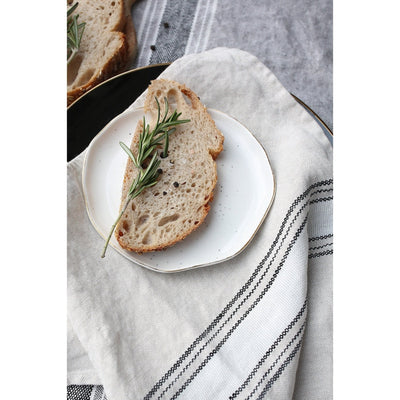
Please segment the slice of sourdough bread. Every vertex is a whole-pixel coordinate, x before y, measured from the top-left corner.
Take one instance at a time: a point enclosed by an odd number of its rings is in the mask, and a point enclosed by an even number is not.
[[[106,2],[99,0],[78,0],[78,6],[72,15],[79,14],[78,23],[84,22],[85,26],[79,51],[67,67],[67,105],[71,104],[83,94],[105,80],[125,70],[129,63],[135,57],[137,49],[136,35],[130,11],[134,0],[114,0]],[[70,6],[77,1],[67,0]]]
[[[190,119],[190,122],[176,126],[176,131],[170,134],[168,156],[162,159],[159,167],[162,171],[155,186],[146,189],[131,202],[116,227],[115,235],[122,248],[139,253],[163,249],[180,241],[200,226],[209,212],[217,177],[216,158],[222,150],[224,138],[204,106],[194,92],[183,85],[173,81],[159,79],[151,82],[148,91],[143,110],[151,116],[150,128],[152,129],[156,121],[157,109],[156,96],[161,108],[161,116],[165,113],[164,98],[168,98],[169,108],[169,115],[176,109],[181,114],[180,119]],[[137,175],[137,170],[132,161],[128,159],[122,188],[121,211],[131,184]],[[144,123],[140,121],[132,138],[131,149],[136,158],[138,148],[139,136]]]

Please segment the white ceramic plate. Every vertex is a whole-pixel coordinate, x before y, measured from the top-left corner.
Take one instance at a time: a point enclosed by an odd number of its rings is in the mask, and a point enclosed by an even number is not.
[[[163,251],[139,254],[121,249],[113,234],[110,245],[125,257],[142,266],[160,272],[175,272],[222,262],[235,256],[245,249],[263,222],[274,199],[275,191],[274,177],[265,150],[250,132],[241,123],[220,111],[208,110],[225,137],[223,150],[217,159],[218,180],[210,212],[201,226],[182,241]],[[137,123],[143,116],[143,108],[124,112],[112,120],[92,141],[88,148],[83,168],[83,188],[88,214],[93,225],[102,237],[106,238],[118,214],[122,183],[127,157],[119,144],[120,140],[129,145]]]

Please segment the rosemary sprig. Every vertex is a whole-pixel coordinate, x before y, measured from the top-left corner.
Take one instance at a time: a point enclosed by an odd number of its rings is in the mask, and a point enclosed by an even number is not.
[[[79,50],[80,45],[86,23],[84,22],[78,23],[79,14],[72,16],[72,14],[78,6],[79,3],[75,3],[73,6],[68,9],[67,14],[67,66],[75,56]]]
[[[104,258],[111,237],[119,221],[126,210],[131,200],[140,195],[144,190],[157,184],[159,175],[158,168],[161,161],[159,157],[164,158],[168,156],[169,135],[176,130],[175,126],[189,122],[189,119],[178,120],[181,114],[176,110],[168,117],[169,106],[167,98],[164,98],[165,106],[165,111],[162,120],[160,114],[160,105],[158,99],[155,98],[157,105],[157,121],[155,126],[151,131],[149,124],[146,125],[145,117],[143,117],[143,129],[139,136],[138,153],[136,158],[128,146],[121,142],[120,145],[130,158],[137,169],[138,173],[131,185],[124,204],[116,220],[112,226],[103,249],[101,257]],[[156,149],[161,145],[164,150],[159,154]],[[146,167],[144,163],[151,157],[150,161]]]

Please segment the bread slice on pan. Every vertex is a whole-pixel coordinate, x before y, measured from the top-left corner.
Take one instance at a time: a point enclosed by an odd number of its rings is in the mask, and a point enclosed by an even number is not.
[[[72,15],[79,14],[78,23],[85,23],[85,26],[79,50],[67,67],[67,104],[69,105],[86,92],[105,80],[125,70],[136,54],[137,48],[136,35],[130,12],[134,0],[112,0],[106,2],[99,0],[84,0],[72,1],[68,0],[68,5],[79,4]]]
[[[217,177],[216,158],[223,149],[224,137],[202,103],[194,92],[182,84],[173,81],[157,79],[149,86],[144,108],[146,115],[151,114],[150,128],[154,126],[158,110],[155,96],[159,100],[162,115],[164,111],[164,98],[168,99],[170,114],[176,109],[181,114],[180,119],[189,119],[190,121],[176,127],[175,131],[170,134],[168,156],[162,159],[159,167],[162,171],[155,186],[146,189],[131,202],[116,227],[115,235],[122,248],[139,253],[160,250],[179,242],[201,225],[209,212]],[[137,175],[137,169],[130,158],[128,160],[123,182],[121,205],[122,210],[130,186]],[[134,134],[130,148],[136,158],[138,150],[139,136],[144,123],[140,120]]]

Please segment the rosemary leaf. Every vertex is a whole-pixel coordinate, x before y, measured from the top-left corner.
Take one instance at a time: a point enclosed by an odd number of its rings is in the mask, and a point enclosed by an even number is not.
[[[122,142],[119,142],[120,145],[123,149],[128,155],[135,164],[135,160],[136,161],[134,156],[129,147]]]
[[[81,41],[85,27],[86,22],[78,23],[79,14],[73,15],[72,14],[77,8],[79,3],[76,3],[68,9],[67,14],[67,66],[79,51]]]
[[[168,131],[165,132],[164,147],[163,153],[162,155],[164,158],[167,157],[168,153],[169,140],[169,136]]]

